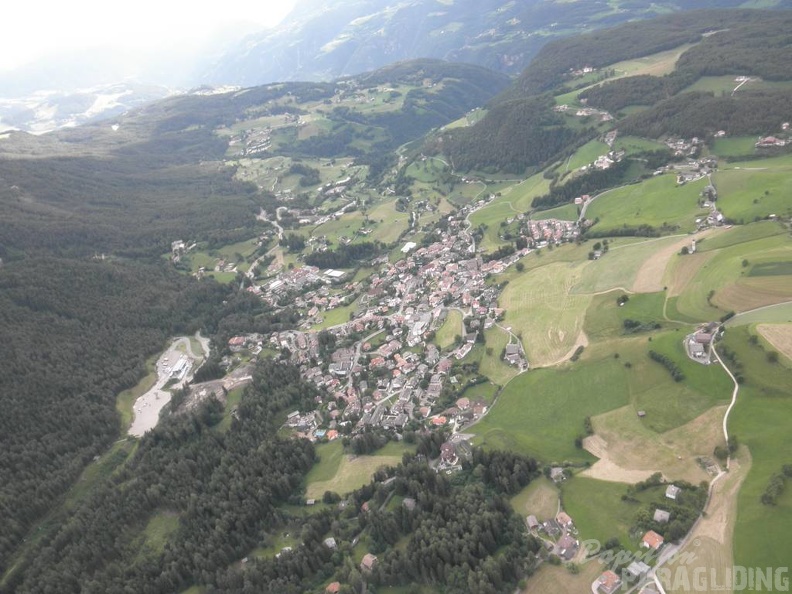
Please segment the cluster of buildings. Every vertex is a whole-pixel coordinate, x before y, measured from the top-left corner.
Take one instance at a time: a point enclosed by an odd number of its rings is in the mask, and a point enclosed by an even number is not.
[[[710,364],[711,358],[712,345],[720,329],[720,325],[716,322],[710,322],[700,326],[695,332],[687,335],[684,340],[684,344],[689,357],[693,360],[706,365]]]
[[[371,426],[400,432],[409,424],[414,428],[462,427],[486,414],[486,403],[471,401],[460,394],[474,378],[453,369],[482,340],[484,331],[494,326],[503,312],[497,305],[498,289],[485,281],[488,274],[502,272],[528,250],[487,262],[476,254],[464,213],[448,218],[432,244],[411,245],[405,257],[391,264],[386,255],[371,262],[376,271],[362,282],[344,282],[344,272],[305,266],[282,272],[262,285],[247,289],[275,307],[295,307],[303,315],[302,329],[276,332],[268,336],[248,335],[231,338],[228,345],[232,351],[247,349],[252,352],[268,346],[300,367],[304,377],[321,389],[315,410],[291,414],[286,425],[296,433],[311,439],[335,438],[340,433],[353,435]],[[434,334],[445,324],[452,309],[463,313],[454,344],[441,350],[433,341]],[[355,301],[350,319],[320,331],[310,329],[325,311]],[[541,233],[541,241],[570,239],[575,230],[563,221],[536,221],[537,229],[552,229],[548,237]],[[524,369],[528,366],[521,343],[511,341],[503,355],[506,362]],[[459,461],[459,444],[455,444],[441,456],[444,467],[451,467]]]
[[[540,523],[535,515],[529,515],[526,520],[528,529],[543,540],[547,549],[551,551],[564,561],[570,561],[577,555],[580,548],[580,542],[578,538],[578,532],[570,516],[565,511],[559,511],[554,518],[550,518]]]
[[[577,222],[557,219],[547,219],[543,220],[531,220],[524,226],[523,231],[525,235],[529,240],[529,245],[533,247],[543,247],[549,244],[557,244],[576,241],[580,234],[580,229]],[[590,199],[586,195],[585,199]]]

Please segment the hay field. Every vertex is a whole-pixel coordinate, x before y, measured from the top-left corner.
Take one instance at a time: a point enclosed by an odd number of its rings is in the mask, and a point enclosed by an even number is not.
[[[527,356],[533,366],[551,366],[562,359],[575,344],[582,329],[586,311],[592,296],[572,294],[571,290],[580,280],[582,267],[574,264],[553,263],[546,266],[529,271],[513,279],[501,295],[500,304],[508,311],[503,325],[522,337]]]

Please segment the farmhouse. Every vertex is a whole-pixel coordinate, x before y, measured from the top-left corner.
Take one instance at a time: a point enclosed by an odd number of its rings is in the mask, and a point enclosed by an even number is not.
[[[566,476],[562,467],[552,467],[550,470],[550,477],[553,481],[557,483],[566,479]]]
[[[360,564],[360,568],[362,571],[367,573],[373,570],[377,563],[378,559],[376,556],[368,552],[363,558]]]
[[[621,586],[622,582],[619,576],[614,572],[610,570],[603,572],[597,581],[597,590],[602,594],[612,594]]]
[[[529,515],[526,520],[529,529],[531,530],[539,528],[541,524],[539,522],[536,516],[534,515]]]
[[[558,542],[557,547],[558,555],[568,561],[574,557],[578,550],[579,546],[579,542],[566,533]]]
[[[542,526],[547,534],[551,536],[555,536],[561,533],[562,531],[561,527],[555,519],[549,519],[544,522]]]
[[[671,500],[676,500],[678,496],[682,489],[672,484],[667,487],[665,494],[666,498],[673,499]]]
[[[556,521],[564,528],[569,528],[573,526],[573,522],[571,518],[566,512],[560,511],[556,517]]]
[[[651,569],[651,567],[642,561],[633,561],[625,570],[631,580],[639,580],[646,576]]]
[[[670,519],[670,514],[668,511],[662,510],[658,508],[655,511],[653,518],[655,522],[662,523],[667,523]]]
[[[660,535],[654,531],[650,530],[643,537],[641,543],[641,547],[657,551],[664,543],[664,538]]]
[[[337,582],[333,582],[327,586],[325,590],[326,594],[338,594],[340,591],[341,586],[340,582],[335,581]]]

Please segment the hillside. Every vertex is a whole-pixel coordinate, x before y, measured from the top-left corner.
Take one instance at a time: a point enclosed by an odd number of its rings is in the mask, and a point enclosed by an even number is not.
[[[472,63],[509,74],[518,74],[548,41],[631,20],[656,16],[667,12],[707,7],[736,7],[742,3],[730,0],[686,3],[608,2],[595,1],[576,4],[571,11],[565,2],[506,2],[502,0],[439,2],[435,0],[417,0],[412,2],[343,0],[330,3],[307,0],[298,4],[282,24],[272,30],[249,36],[235,49],[228,52],[204,74],[203,80],[210,83],[250,85],[286,80],[329,80],[374,69],[396,61],[418,58],[437,58]]]
[[[411,60],[331,81],[281,82],[221,93],[205,88],[150,104],[112,120],[38,136],[17,132],[0,137],[0,339],[8,351],[0,364],[0,526],[0,592],[356,592],[589,592],[605,568],[619,573],[646,540],[696,554],[695,564],[723,574],[734,565],[783,567],[789,555],[790,390],[792,384],[791,147],[788,11],[699,11],[632,23],[548,45],[517,81],[481,66],[430,59]],[[660,579],[676,565],[666,557],[649,557],[648,580]],[[579,549],[592,538],[607,547],[600,557]],[[755,43],[762,31],[774,49],[761,53]]]

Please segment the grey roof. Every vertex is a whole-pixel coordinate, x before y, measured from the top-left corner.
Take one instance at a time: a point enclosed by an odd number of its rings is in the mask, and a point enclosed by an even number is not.
[[[667,511],[659,509],[656,509],[653,518],[655,522],[662,523],[667,523],[670,518],[670,513]]]

